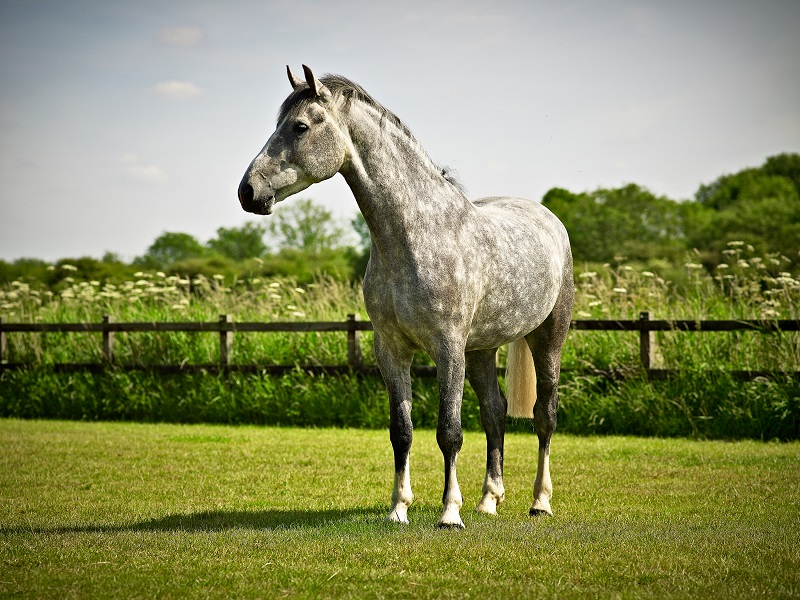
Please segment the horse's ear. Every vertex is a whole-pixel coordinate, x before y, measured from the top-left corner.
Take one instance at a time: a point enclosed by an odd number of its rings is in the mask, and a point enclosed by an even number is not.
[[[322,100],[330,99],[331,93],[328,88],[317,79],[313,74],[311,70],[307,65],[302,65],[306,79],[306,82],[316,97]]]
[[[296,77],[292,72],[289,66],[287,64],[287,74],[290,82],[292,86],[293,90],[296,90],[303,85],[303,81]]]

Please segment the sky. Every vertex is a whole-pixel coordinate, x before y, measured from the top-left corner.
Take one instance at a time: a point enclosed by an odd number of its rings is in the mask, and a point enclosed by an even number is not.
[[[554,186],[577,192],[635,183],[676,200],[691,199],[699,186],[783,152],[800,152],[800,3],[796,0],[561,0],[402,0],[288,0],[236,1],[0,0],[0,259],[37,258],[48,260],[115,253],[127,261],[141,255],[162,232],[186,232],[205,243],[221,227],[238,227],[258,217],[242,212],[235,192],[246,169],[274,129],[278,107],[290,90],[284,67],[308,64],[317,75],[336,72],[357,82],[406,123],[434,161],[454,169],[472,199],[493,194],[539,199]],[[341,175],[301,192],[330,210],[344,224],[358,209]]]

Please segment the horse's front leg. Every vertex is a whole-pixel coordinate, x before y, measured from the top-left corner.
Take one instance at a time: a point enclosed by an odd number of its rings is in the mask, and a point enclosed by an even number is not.
[[[412,393],[410,374],[410,368],[413,352],[409,347],[390,343],[376,331],[375,336],[375,344],[376,358],[386,386],[390,401],[390,437],[393,448],[395,473],[392,497],[392,508],[387,517],[388,521],[408,524],[407,510],[413,501],[409,469],[409,457],[413,434],[413,427],[411,417]]]
[[[465,361],[463,347],[459,350],[449,351],[438,357],[437,364],[440,397],[439,414],[437,432],[437,441],[444,458],[444,485],[443,502],[444,510],[437,527],[446,528],[465,528],[460,516],[460,511],[463,501],[457,479],[456,469],[457,457],[463,442],[463,436],[461,424],[461,409],[464,383]]]

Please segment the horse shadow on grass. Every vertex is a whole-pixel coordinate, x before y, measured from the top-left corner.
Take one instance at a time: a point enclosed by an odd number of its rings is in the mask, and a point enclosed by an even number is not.
[[[319,510],[292,510],[278,509],[242,511],[217,510],[192,513],[173,514],[137,522],[115,525],[93,524],[45,527],[0,527],[0,534],[49,533],[63,534],[73,533],[151,532],[219,532],[236,529],[262,531],[298,529],[320,529],[344,527],[379,527],[385,520],[385,507],[363,508]]]

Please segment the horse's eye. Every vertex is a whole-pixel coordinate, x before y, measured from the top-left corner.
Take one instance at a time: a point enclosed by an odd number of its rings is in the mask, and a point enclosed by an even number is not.
[[[299,134],[301,134],[305,132],[309,129],[308,125],[302,122],[297,122],[294,126],[294,131]]]

